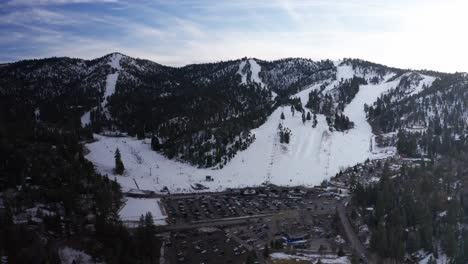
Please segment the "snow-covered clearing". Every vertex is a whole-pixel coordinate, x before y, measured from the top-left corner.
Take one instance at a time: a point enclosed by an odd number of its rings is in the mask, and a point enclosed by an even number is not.
[[[156,225],[163,225],[167,224],[166,221],[167,216],[161,209],[160,199],[154,198],[155,199],[150,199],[132,198],[128,197],[126,202],[123,208],[119,211],[119,215],[121,219],[125,222],[125,221],[129,221],[133,222],[139,220],[141,215],[145,215],[148,211],[152,214],[154,221]]]
[[[239,70],[238,68],[237,74],[241,74],[241,83],[243,84],[247,84],[248,82],[252,82],[260,84],[261,87],[265,88],[266,86],[263,82],[259,76],[259,74],[261,71],[261,66],[253,59],[250,59],[246,60],[242,60],[239,65]],[[249,72],[250,74],[250,79],[246,79],[249,77]],[[249,68],[245,69],[246,66],[249,66]]]
[[[247,84],[247,73],[244,72],[244,68],[246,64],[246,62],[244,59],[239,65],[239,70],[238,68],[237,74],[240,74],[241,76],[241,83],[243,84]]]
[[[259,83],[262,86],[260,87],[265,87],[265,85],[262,81],[259,76],[261,69],[260,65],[253,59],[249,59],[250,67],[252,73],[251,80],[253,82]]]
[[[424,86],[427,87],[431,86],[432,84],[436,79],[436,77],[429,76],[421,74],[418,75],[422,78],[416,86],[412,87],[412,90],[411,90],[409,95],[414,95],[420,93],[423,89]]]

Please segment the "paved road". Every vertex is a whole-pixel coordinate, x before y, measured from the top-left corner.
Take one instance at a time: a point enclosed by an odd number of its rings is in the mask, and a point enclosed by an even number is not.
[[[228,226],[243,224],[250,221],[250,220],[255,219],[261,218],[270,217],[274,215],[282,214],[281,212],[276,214],[266,214],[247,216],[241,217],[227,218],[210,220],[179,224],[163,226],[157,226],[157,232],[160,233],[160,232],[175,231],[194,229],[205,227],[209,227]]]
[[[365,248],[360,241],[357,236],[352,227],[346,214],[346,210],[344,205],[342,203],[338,203],[337,206],[337,210],[340,220],[341,223],[344,229],[346,237],[350,244],[352,249],[362,258],[365,263],[369,263],[368,259],[367,258],[367,253]]]

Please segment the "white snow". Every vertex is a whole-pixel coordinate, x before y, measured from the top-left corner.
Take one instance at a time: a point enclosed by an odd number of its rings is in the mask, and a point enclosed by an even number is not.
[[[251,77],[251,81],[254,82],[258,83],[262,86],[260,87],[266,87],[266,86],[262,81],[259,76],[261,69],[260,65],[253,59],[249,59],[250,67],[252,73]]]
[[[263,125],[251,131],[257,139],[245,150],[240,152],[221,170],[201,169],[175,160],[171,160],[152,150],[147,142],[128,137],[107,137],[95,134],[96,141],[86,145],[90,151],[86,158],[93,162],[99,172],[116,178],[125,190],[138,188],[135,183],[142,189],[158,192],[166,185],[171,192],[194,192],[191,185],[199,183],[209,187],[209,191],[221,191],[225,189],[260,185],[267,182],[279,185],[298,185],[311,186],[318,185],[323,180],[335,175],[343,168],[354,165],[367,159],[381,158],[392,154],[374,147],[371,152],[372,132],[364,111],[364,104],[370,105],[383,93],[399,84],[399,78],[391,82],[384,82],[394,75],[389,74],[379,85],[362,85],[352,102],[344,108],[344,113],[356,124],[354,128],[345,132],[330,132],[324,115],[317,115],[318,125],[312,129],[312,121],[302,122],[301,113],[297,111],[293,117],[290,107],[280,107],[271,114]],[[114,166],[114,151],[119,147],[126,170],[125,176],[114,176],[112,171]],[[279,123],[293,131],[289,145],[279,143],[278,128]],[[305,106],[310,90],[319,88],[319,83],[295,95]],[[351,77],[346,66],[339,66],[337,75]],[[215,181],[205,182],[206,175],[211,175]],[[285,120],[280,120],[280,115],[284,112]]]
[[[431,257],[433,257],[433,259],[435,259],[437,264],[448,264],[449,262],[449,260],[445,254],[440,254],[438,258],[437,259],[432,255],[434,254],[429,254],[421,260],[420,259],[419,264],[428,264]]]
[[[119,211],[119,215],[122,221],[138,221],[141,215],[145,215],[148,211],[152,214],[154,221],[156,225],[165,225],[166,223],[165,219],[167,218],[167,214],[166,216],[161,209],[160,199],[154,198],[149,199],[137,198],[126,198],[127,200],[123,208]]]
[[[342,79],[352,79],[355,74],[355,72],[352,67],[351,65],[340,65],[342,62],[342,60],[337,60],[339,61],[334,61],[334,64],[336,68],[337,66],[337,71],[336,80],[339,81]]]
[[[319,89],[322,83],[318,83],[318,84],[313,85],[292,96],[290,97],[296,97],[300,99],[303,107],[305,108],[306,103],[307,104],[309,97],[309,93],[314,90]],[[306,110],[308,111],[307,108]]]
[[[81,123],[82,127],[86,127],[85,126],[90,124],[91,123],[90,116],[90,111],[88,111],[84,113],[81,117]]]
[[[109,64],[112,68],[117,70],[121,70],[122,68],[120,64],[120,62],[122,58],[122,54],[118,53],[114,53],[113,55],[112,53]]]
[[[40,118],[40,109],[41,108],[37,107],[34,112],[36,120],[39,120]]]
[[[422,79],[417,86],[414,87],[414,88],[409,95],[414,95],[419,93],[423,90],[423,86],[430,87],[432,84],[436,79],[435,77],[419,74]]]
[[[439,215],[438,213],[439,217],[445,217],[447,215],[447,211],[442,211],[444,212],[440,212]]]
[[[239,68],[237,72],[237,73],[241,75],[241,83],[243,84],[247,84],[247,73],[243,73],[243,70],[246,64],[246,61],[244,60],[239,64]]]
[[[62,264],[72,264],[74,260],[77,263],[88,264],[95,263],[92,259],[92,257],[85,253],[85,252],[68,247],[64,247],[59,250],[59,257],[61,261]]]
[[[242,60],[239,65],[239,70],[238,68],[237,74],[241,74],[241,83],[244,84],[248,84],[246,83],[251,82],[258,83],[263,88],[267,87],[266,86],[261,79],[259,75],[261,71],[261,66],[253,59],[249,59],[247,60]],[[251,74],[249,80],[247,79],[249,70]],[[243,69],[248,65],[249,65],[249,69]]]
[[[341,257],[338,257],[334,255],[314,254],[300,254],[294,255],[280,252],[276,252],[276,253],[269,254],[272,259],[278,259],[295,260],[316,261],[320,259],[322,263],[339,264],[346,264],[350,263],[349,259],[345,256]],[[315,262],[310,262],[313,263]]]
[[[119,72],[122,68],[120,64],[120,62],[122,58],[122,54],[115,53],[113,54],[112,54],[110,58],[109,64],[114,70],[118,70],[114,73],[110,74],[107,75],[106,80],[106,84],[104,96],[104,99],[102,103],[102,107],[105,108],[107,104],[107,98],[112,95],[114,94],[115,90],[116,83],[118,78]]]

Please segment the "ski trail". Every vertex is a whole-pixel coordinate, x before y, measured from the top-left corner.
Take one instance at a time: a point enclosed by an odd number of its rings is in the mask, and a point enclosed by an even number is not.
[[[108,101],[108,97],[109,97],[115,93],[115,89],[119,74],[120,70],[122,70],[122,68],[120,62],[122,58],[122,54],[114,54],[110,57],[110,61],[108,63],[115,72],[107,75],[106,80],[106,85],[104,93],[104,99],[101,104],[102,108],[106,110],[107,110],[106,108]],[[107,111],[104,113],[108,114],[108,112]]]
[[[278,131],[275,131],[275,133],[273,139],[272,151],[271,152],[268,165],[267,170],[266,176],[265,183],[268,184],[271,182],[272,171],[275,160],[275,159],[277,156],[277,150],[279,142],[279,135]],[[281,124],[281,121],[278,123]]]
[[[330,139],[331,139],[331,135],[329,131],[328,130],[324,130],[322,134],[322,136],[320,150],[322,150],[322,154],[325,156],[319,159],[324,162],[325,175],[324,179],[328,178],[329,171],[330,167],[331,145],[332,143]]]

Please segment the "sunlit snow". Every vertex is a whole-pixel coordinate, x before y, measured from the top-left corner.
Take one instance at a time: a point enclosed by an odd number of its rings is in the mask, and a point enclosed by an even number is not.
[[[120,218],[124,221],[138,221],[142,215],[144,215],[148,212],[150,212],[156,225],[164,225],[167,224],[165,220],[168,216],[161,211],[160,203],[160,199],[155,198],[153,199],[148,199],[132,198],[128,197],[123,208],[119,212]]]
[[[312,122],[308,121],[303,124],[300,112],[292,113],[290,107],[281,107],[277,109],[270,115],[265,123],[252,131],[257,139],[245,150],[240,152],[222,169],[217,170],[197,168],[186,163],[168,159],[162,155],[151,150],[148,140],[139,140],[132,138],[107,137],[95,134],[97,141],[87,145],[90,151],[86,157],[95,164],[99,172],[116,178],[125,190],[137,188],[135,181],[141,189],[152,190],[158,192],[166,185],[171,192],[193,192],[192,184],[201,183],[210,188],[210,191],[221,191],[227,188],[253,186],[268,182],[280,185],[303,185],[310,186],[317,185],[323,180],[335,175],[341,169],[364,161],[368,158],[381,158],[388,154],[382,151],[371,151],[372,133],[371,128],[366,119],[364,104],[371,104],[384,92],[396,87],[401,79],[397,79],[391,82],[382,82],[376,85],[362,85],[358,93],[352,102],[346,106],[344,112],[355,124],[355,128],[345,132],[330,132],[323,115],[317,115],[318,124],[316,128],[312,128]],[[114,176],[112,172],[114,165],[114,153],[116,148],[120,149],[126,172],[124,176]],[[289,144],[283,144],[279,143],[278,128],[279,123],[292,130],[292,136]],[[309,91],[319,86],[313,86],[297,94],[305,105]],[[340,73],[342,68],[346,72],[350,69],[338,67],[338,75],[350,77],[349,73]],[[207,175],[213,176],[214,181],[204,181]],[[286,119],[281,121],[280,116],[283,111]],[[388,79],[393,75],[389,75],[384,78]]]

